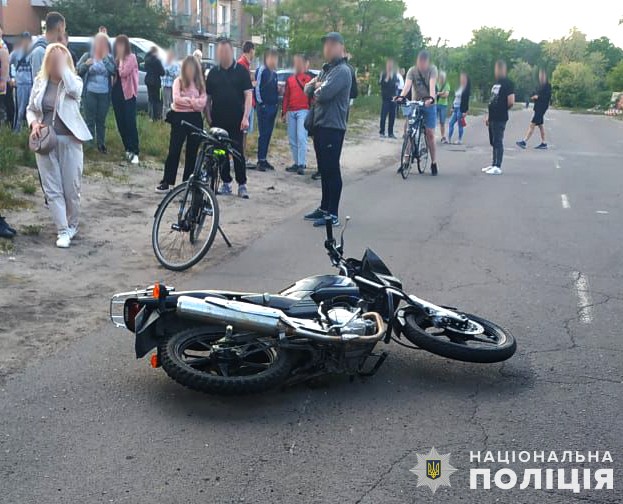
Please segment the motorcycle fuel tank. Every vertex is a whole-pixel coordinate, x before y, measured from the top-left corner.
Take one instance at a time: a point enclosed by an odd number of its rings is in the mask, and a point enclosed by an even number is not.
[[[317,275],[304,278],[298,281],[281,292],[280,295],[301,299],[306,297],[310,297],[315,293],[325,292],[330,293],[334,296],[346,295],[357,296],[359,291],[356,283],[348,277],[337,275]]]

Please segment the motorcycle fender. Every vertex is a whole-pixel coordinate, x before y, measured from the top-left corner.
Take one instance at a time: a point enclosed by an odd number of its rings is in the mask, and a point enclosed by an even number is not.
[[[147,313],[144,307],[137,316],[136,324],[135,350],[137,359],[143,357],[158,345],[159,339],[157,333],[157,326],[156,322],[160,317],[159,311],[155,310]]]

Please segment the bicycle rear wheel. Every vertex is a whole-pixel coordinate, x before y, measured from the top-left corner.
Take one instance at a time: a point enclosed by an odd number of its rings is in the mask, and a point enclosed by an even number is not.
[[[410,174],[413,157],[413,143],[409,134],[408,130],[404,137],[401,153],[401,162],[399,172],[401,174],[402,178],[406,180]]]
[[[428,143],[426,137],[425,129],[421,128],[418,133],[417,140],[417,153],[416,155],[418,171],[421,174],[425,173],[429,163],[429,154]]]
[[[211,246],[217,233],[219,222],[219,211],[217,199],[212,191],[207,185],[194,181],[181,184],[175,188],[163,199],[156,212],[152,233],[152,246],[157,259],[165,268],[175,271],[182,271],[191,267],[203,258]]]

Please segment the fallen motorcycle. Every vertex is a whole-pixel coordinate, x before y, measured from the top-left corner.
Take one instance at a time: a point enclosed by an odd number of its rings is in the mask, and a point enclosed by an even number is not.
[[[334,239],[331,221],[327,219],[325,247],[333,265],[339,269],[339,274],[311,276],[298,281],[277,294],[265,294],[215,290],[177,291],[173,288],[157,283],[143,290],[116,294],[110,301],[110,316],[113,323],[134,332],[136,358],[142,358],[155,348],[150,360],[153,367],[162,367],[172,379],[189,388],[208,393],[226,395],[254,393],[328,374],[373,375],[387,358],[387,352],[376,352],[377,344],[393,341],[405,347],[425,350],[441,356],[466,362],[491,363],[509,359],[516,350],[515,338],[507,331],[485,319],[453,308],[436,305],[405,292],[401,283],[373,251],[367,248],[361,260],[344,257],[344,230],[339,243]]]

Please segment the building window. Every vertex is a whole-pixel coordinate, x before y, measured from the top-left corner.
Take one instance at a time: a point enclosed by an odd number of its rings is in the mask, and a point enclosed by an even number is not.
[[[185,0],[184,3],[185,14],[188,15],[192,14],[191,13],[191,1],[189,0]]]
[[[178,12],[177,5],[177,0],[171,0],[170,4],[171,12],[173,15],[177,15],[177,10]]]
[[[186,40],[185,43],[185,54],[187,55],[191,55],[193,51],[192,46],[192,41],[188,40]]]
[[[209,44],[208,45],[208,59],[210,60],[214,60],[215,58],[215,44],[211,43]]]

